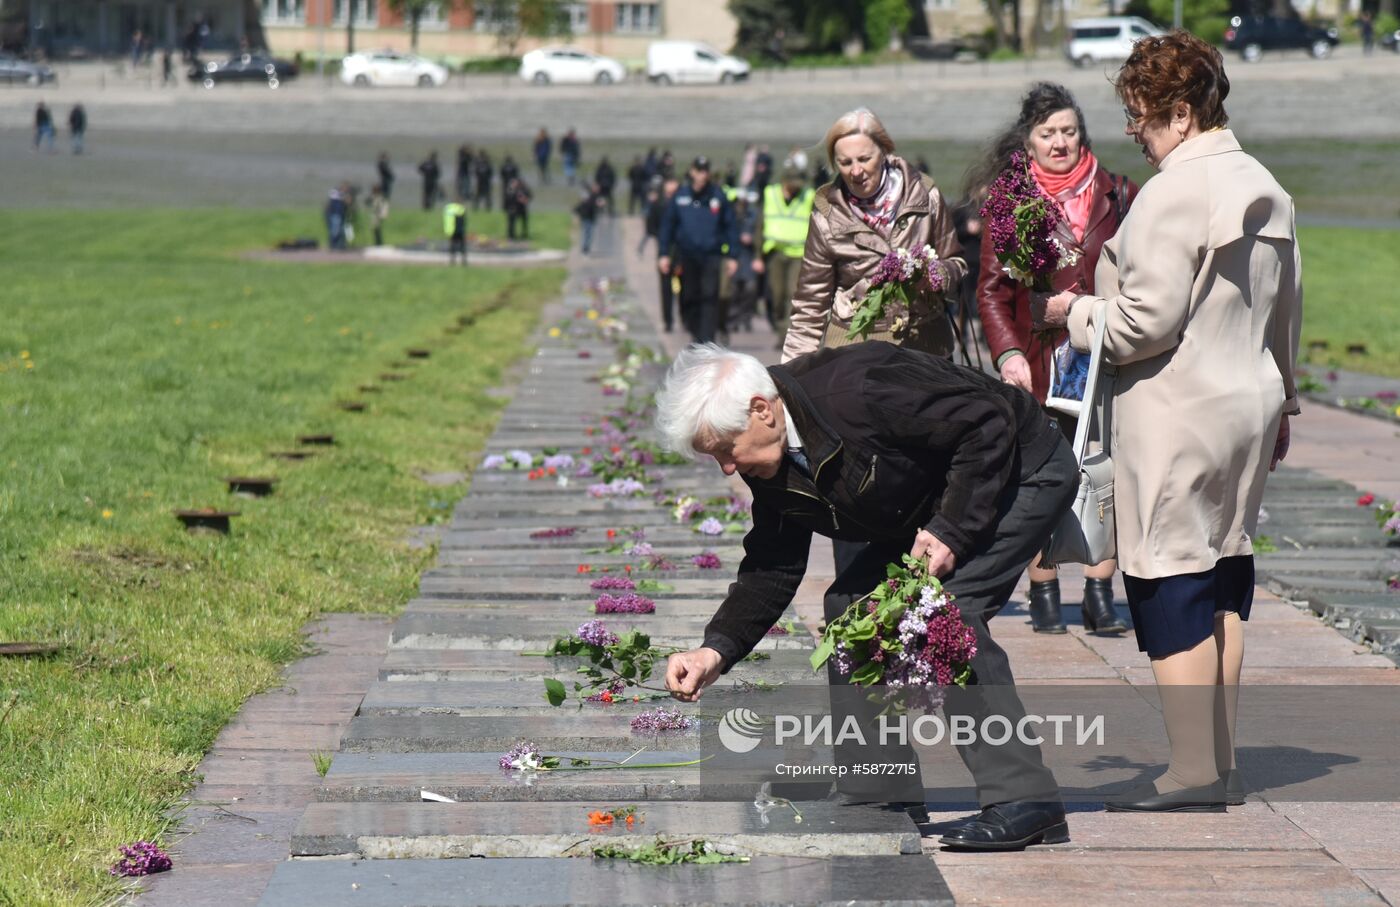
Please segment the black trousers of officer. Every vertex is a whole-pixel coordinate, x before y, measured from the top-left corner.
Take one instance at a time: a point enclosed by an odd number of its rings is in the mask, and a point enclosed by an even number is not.
[[[970,716],[980,732],[984,716],[998,715],[1007,719],[1014,730],[1024,714],[1007,655],[989,633],[988,622],[1006,605],[1020,577],[1076,496],[1078,472],[1070,447],[1062,440],[1052,455],[1033,475],[1007,489],[998,500],[998,523],[993,535],[941,581],[976,637],[977,653],[971,662],[975,680],[965,689],[948,687],[943,708],[949,723],[956,716]],[[981,741],[979,732],[977,743],[959,747],[959,754],[976,781],[980,806],[1017,801],[1059,802],[1058,787],[1037,746],[1022,743],[1015,736],[1005,745],[994,746]],[[875,542],[863,547],[839,574],[824,598],[825,616],[830,622],[886,578],[886,564],[895,563],[912,548],[913,538],[897,542]],[[861,762],[918,763],[912,746],[893,744],[879,748],[837,747],[836,764],[849,766]],[[864,727],[877,728],[876,718],[883,706],[843,691],[833,691],[834,726],[841,727],[848,714],[854,714]],[[887,780],[877,789],[860,790],[859,784],[840,784],[842,792],[874,800],[923,800],[922,785],[894,784]],[[828,662],[828,681],[835,687],[848,685],[848,679],[836,673],[833,660]],[[867,730],[866,740],[877,740],[879,735]]]
[[[699,256],[682,256],[679,260],[681,268],[680,310],[682,322],[697,343],[713,342],[718,331],[720,276],[723,257],[718,254]]]

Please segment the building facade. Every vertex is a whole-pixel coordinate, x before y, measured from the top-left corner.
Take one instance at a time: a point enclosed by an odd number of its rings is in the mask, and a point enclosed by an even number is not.
[[[198,30],[204,50],[233,50],[245,39],[254,44],[260,43],[259,22],[261,11],[256,0],[0,0],[0,20],[5,24],[4,45],[36,49],[52,60],[129,54],[138,36],[146,49],[181,48],[192,28]]]
[[[672,38],[705,41],[723,52],[731,48],[738,27],[724,0],[658,0],[654,2],[624,2],[620,0],[593,0],[566,4],[572,34],[543,39],[524,38],[513,48],[516,55],[545,44],[566,43],[635,63],[644,59],[650,41]],[[304,53],[337,56],[346,52],[352,30],[355,49],[409,49],[412,37],[409,26],[384,0],[262,0],[261,22],[268,45],[278,54]],[[429,4],[419,23],[418,51],[427,57],[457,59],[502,55],[510,51],[498,37],[500,23],[491,20],[491,4],[447,0]]]

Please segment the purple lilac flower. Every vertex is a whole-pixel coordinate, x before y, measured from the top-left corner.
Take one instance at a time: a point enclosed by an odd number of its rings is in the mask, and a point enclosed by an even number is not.
[[[655,612],[655,603],[651,600],[633,592],[626,592],[620,595],[613,595],[605,592],[599,596],[595,603],[595,614],[617,613],[649,614]]]
[[[1400,534],[1400,513],[1390,517],[1383,526],[1383,530],[1388,534],[1393,535]]]
[[[147,841],[139,841],[118,848],[123,857],[109,868],[109,874],[115,877],[142,876],[167,871],[172,868],[172,862],[168,854],[155,844]]]
[[[766,630],[766,635],[771,636],[785,636],[790,635],[790,631],[785,627],[781,625],[775,625]]]
[[[671,571],[679,569],[663,555],[654,555],[649,558],[647,565],[647,569],[654,571]]]
[[[540,751],[533,743],[521,741],[501,756],[499,763],[502,770],[506,771],[521,770],[530,770],[540,767],[542,759]]]
[[[870,280],[870,284],[872,288],[899,281],[901,277],[901,264],[897,251],[891,251],[884,256],[878,265],[874,274]]]
[[[694,724],[694,720],[683,715],[678,711],[670,709],[665,706],[660,706],[654,709],[646,711],[634,717],[631,722],[631,727],[633,731],[656,733],[667,731],[684,730],[691,728]]]
[[[719,557],[712,552],[707,551],[691,557],[691,559],[694,565],[702,569],[722,569],[722,563]]]
[[[697,531],[703,534],[712,536],[724,533],[724,526],[717,518],[711,517],[705,520],[697,527]]]
[[[637,586],[631,579],[624,576],[616,575],[607,575],[594,580],[589,587],[594,590],[607,590],[611,589],[634,590]]]
[[[621,694],[625,688],[625,683],[620,679],[615,679],[597,692],[587,697],[585,701],[596,702],[611,701],[611,697],[615,697]],[[609,699],[604,699],[606,693]]]
[[[1377,400],[1382,400],[1387,401],[1396,400],[1399,395],[1394,391],[1386,390],[1375,393],[1374,396]]]
[[[562,453],[545,457],[542,464],[544,468],[566,469],[574,466],[575,462],[574,458],[570,454]]]
[[[497,454],[493,454],[487,456],[483,461],[480,468],[484,470],[490,470],[499,469],[505,466],[507,461],[503,455]]]
[[[617,635],[608,630],[601,620],[592,619],[579,626],[576,635],[586,643],[598,646],[606,646],[616,644],[619,639]]]
[[[652,555],[654,550],[651,544],[643,541],[635,544],[625,551],[628,556],[639,557],[647,557]]]
[[[598,483],[589,486],[588,493],[593,497],[626,496],[642,492],[646,489],[643,484],[632,478],[619,478],[606,483]]]
[[[590,477],[594,475],[593,462],[590,458],[583,458],[578,461],[577,469],[575,472],[575,477]]]
[[[534,456],[526,450],[516,449],[508,452],[507,456],[520,468],[529,468],[533,466],[534,462]]]
[[[726,509],[727,515],[731,517],[746,517],[752,512],[752,501],[736,496],[730,496]]]
[[[569,538],[574,536],[578,531],[576,527],[557,527],[548,529],[531,532],[529,537],[532,539],[542,539]]]

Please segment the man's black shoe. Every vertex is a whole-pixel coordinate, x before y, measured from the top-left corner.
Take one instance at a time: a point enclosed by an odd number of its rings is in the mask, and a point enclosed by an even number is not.
[[[1115,812],[1226,812],[1226,791],[1224,781],[1218,780],[1210,784],[1192,788],[1181,789],[1165,793],[1158,793],[1152,782],[1137,788],[1122,796],[1105,802],[1105,810]]]
[[[1058,803],[1020,801],[988,806],[977,816],[952,829],[938,840],[940,844],[953,849],[979,851],[1002,851],[1019,850],[1031,845],[1066,843],[1070,840],[1063,807]]]

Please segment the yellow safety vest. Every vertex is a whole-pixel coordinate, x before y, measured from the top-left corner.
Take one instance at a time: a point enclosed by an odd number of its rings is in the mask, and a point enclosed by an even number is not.
[[[443,213],[444,236],[452,237],[455,227],[455,220],[458,215],[466,215],[467,211],[466,207],[460,203],[452,202],[444,206]]]
[[[777,183],[765,187],[764,198],[764,233],[763,254],[767,254],[775,248],[779,248],[787,257],[800,258],[803,252],[816,193],[810,188],[803,188],[790,203],[784,201],[782,186]]]

